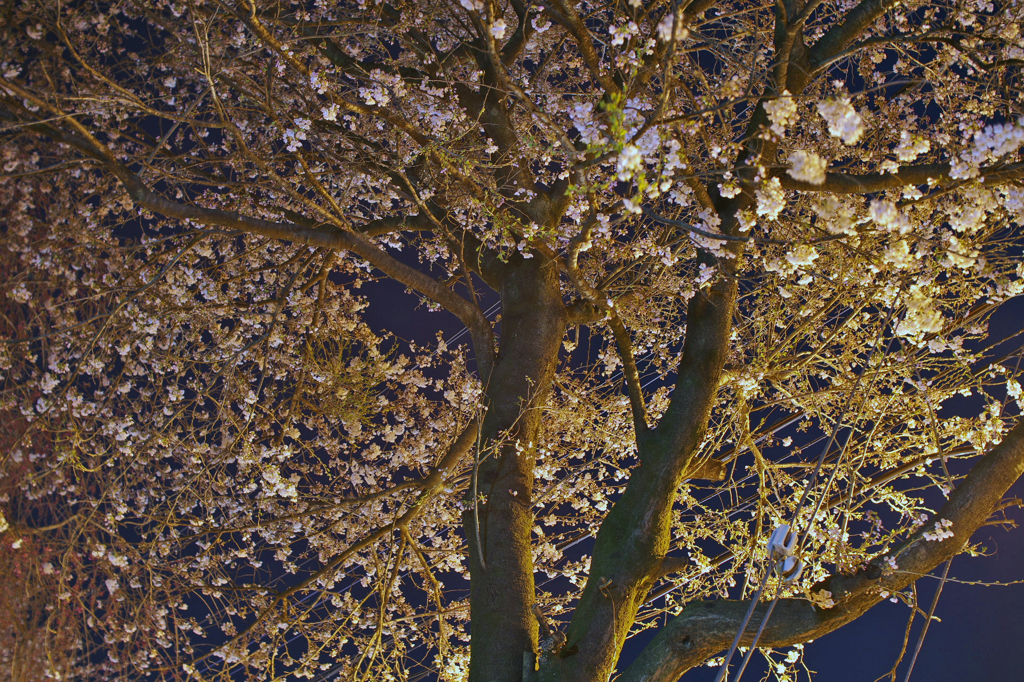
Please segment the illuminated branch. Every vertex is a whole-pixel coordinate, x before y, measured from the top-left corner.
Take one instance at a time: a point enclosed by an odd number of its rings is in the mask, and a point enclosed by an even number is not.
[[[883,599],[882,594],[899,591],[961,552],[973,534],[999,506],[1003,496],[1024,472],[1024,422],[1020,422],[1001,442],[982,457],[936,515],[899,547],[886,553],[852,576],[833,575],[815,586],[812,591],[829,590],[836,605],[825,610],[804,599],[780,599],[759,642],[760,647],[781,647],[819,638],[855,619]],[[727,647],[734,636],[750,603],[742,601],[718,600],[689,604],[683,613],[668,624],[622,674],[622,682],[667,682],[676,680],[686,671]],[[924,537],[940,521],[949,521],[954,540],[929,540]],[[767,601],[756,608],[752,623],[760,622],[768,606]],[[740,645],[751,642],[754,628],[750,628]],[[898,565],[897,571],[890,570],[885,564],[890,559]]]
[[[867,194],[909,186],[932,185],[941,182],[950,182],[949,172],[951,166],[947,163],[935,163],[904,167],[894,173],[848,174],[844,173],[828,173],[823,183],[818,185],[796,180],[783,171],[776,175],[784,189],[808,192],[824,192],[832,194]],[[1024,162],[980,169],[978,182],[986,186],[998,186],[1024,178]]]

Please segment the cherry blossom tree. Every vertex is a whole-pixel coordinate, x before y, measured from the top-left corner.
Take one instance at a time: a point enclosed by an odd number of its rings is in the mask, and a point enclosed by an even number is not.
[[[886,598],[914,602],[913,581],[978,548],[971,535],[1006,507],[1003,497],[1024,470],[1019,347],[990,335],[987,322],[1003,303],[1024,292],[1021,225],[1024,221],[1024,8],[1017,2],[942,0],[612,1],[41,0],[6,4],[0,41],[4,303],[0,533],[30,599],[17,601],[39,674],[94,679],[288,677],[366,679],[674,681],[696,665],[721,665],[733,647],[760,652],[779,681],[797,677],[804,643],[843,626]],[[634,660],[619,659],[630,636],[658,629]],[[410,314],[420,321],[412,339],[398,333]]]

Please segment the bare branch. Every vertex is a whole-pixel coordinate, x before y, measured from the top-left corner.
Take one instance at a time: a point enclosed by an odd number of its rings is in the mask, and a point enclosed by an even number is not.
[[[812,70],[816,71],[828,65],[834,56],[841,52],[859,37],[886,11],[897,4],[897,0],[865,0],[849,12],[843,22],[836,25],[827,32],[810,48],[808,62]]]
[[[640,379],[632,349],[632,343],[628,331],[613,309],[609,320],[609,324],[613,332],[621,359],[623,363],[623,372],[631,405],[634,427],[640,439],[644,438],[648,429],[647,414]]]

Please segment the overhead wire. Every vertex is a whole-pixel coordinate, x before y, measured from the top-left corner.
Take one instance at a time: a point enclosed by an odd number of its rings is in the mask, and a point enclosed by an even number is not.
[[[815,467],[805,485],[804,490],[792,515],[792,525],[787,529],[795,534],[800,515],[821,470],[826,456],[834,443],[858,388],[866,372],[861,372],[848,393],[846,401],[835,422],[829,440],[822,450]],[[750,604],[716,677],[714,682],[722,682],[728,670],[731,657],[735,652],[750,621],[773,569],[779,569],[769,547],[769,565],[755,596],[751,598]],[[780,580],[774,597],[748,649],[734,682],[739,682],[772,613],[781,595],[783,582],[780,570]],[[893,308],[879,329],[878,335],[865,364],[865,370],[871,366],[871,362],[880,345],[885,330],[889,325],[895,312]],[[807,526],[797,546],[802,550],[813,525],[815,517],[820,508],[821,502],[827,496],[827,486],[808,521]],[[867,400],[865,393],[857,410],[859,414]],[[874,371],[873,382],[883,364],[879,362]],[[844,452],[852,434],[848,432],[844,447]],[[834,472],[828,483],[834,479]]]

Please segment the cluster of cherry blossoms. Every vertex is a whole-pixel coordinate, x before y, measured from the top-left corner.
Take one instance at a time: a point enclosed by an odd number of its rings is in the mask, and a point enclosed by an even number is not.
[[[591,536],[620,497],[637,464],[637,429],[624,383],[632,367],[651,425],[667,413],[694,307],[738,281],[721,381],[692,461],[719,465],[729,473],[681,483],[673,503],[670,552],[691,562],[659,583],[638,617],[675,614],[692,601],[740,594],[744,567],[770,565],[757,533],[784,522],[805,489],[814,445],[842,424],[855,424],[843,457],[830,454],[810,491],[822,509],[804,515],[806,571],[782,592],[829,609],[838,597],[814,586],[834,567],[853,572],[877,560],[926,522],[925,540],[953,539],[949,521],[934,521],[911,476],[949,495],[946,459],[975,455],[999,440],[1024,400],[1016,366],[989,366],[986,322],[1000,304],[1024,292],[1024,269],[1012,237],[1024,218],[1024,189],[1004,179],[1024,147],[1023,88],[1000,90],[976,74],[972,55],[941,41],[921,54],[863,44],[841,63],[857,75],[837,84],[830,69],[800,93],[772,85],[771,10],[734,3],[689,16],[675,5],[587,4],[578,21],[548,4],[420,3],[393,12],[379,2],[314,3],[236,14],[160,1],[101,12],[47,1],[45,17],[15,9],[0,83],[11,120],[0,161],[5,229],[0,411],[9,425],[0,480],[0,542],[49,597],[42,608],[71,633],[80,677],[256,674],[274,665],[293,675],[362,674],[373,650],[375,679],[405,679],[408,660],[433,660],[443,680],[468,675],[467,542],[463,521],[496,493],[470,494],[481,459],[505,447],[532,461],[530,555],[544,612],[569,614],[589,576]],[[456,447],[487,410],[486,351],[504,342],[501,272],[528,260],[550,268],[569,311],[535,437]],[[999,34],[1006,51],[1021,49],[1011,6],[971,17]],[[937,9],[913,3],[890,10],[892,27]],[[146,209],[120,181],[129,175],[156,197]],[[60,29],[82,61],[43,47]],[[792,675],[800,655],[790,650],[773,669],[780,680]],[[809,37],[834,27],[832,10],[810,18]],[[147,30],[167,42],[164,56],[125,46],[148,45]],[[935,421],[935,412],[970,398],[962,416]],[[624,360],[613,323],[625,331],[633,360]]]

